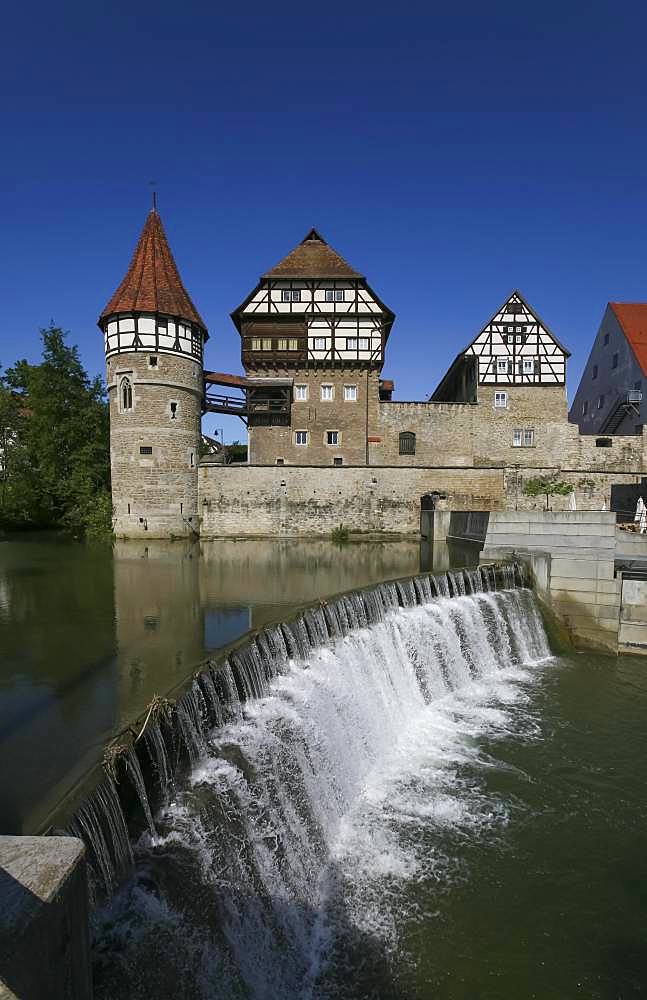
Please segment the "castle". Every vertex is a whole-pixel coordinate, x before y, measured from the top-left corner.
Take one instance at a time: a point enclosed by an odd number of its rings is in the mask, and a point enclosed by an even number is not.
[[[269,270],[231,316],[241,339],[242,377],[203,369],[208,330],[182,282],[156,208],[149,213],[127,273],[98,320],[105,339],[110,412],[112,483],[115,533],[121,537],[148,537],[329,534],[339,523],[355,531],[413,533],[419,530],[420,509],[439,499],[452,510],[523,509],[537,502],[523,494],[523,482],[539,475],[555,475],[574,486],[573,497],[558,500],[592,510],[611,505],[614,489],[635,486],[647,472],[647,458],[641,424],[630,435],[598,437],[583,433],[568,417],[566,387],[568,351],[518,290],[512,293],[458,356],[428,401],[401,402],[393,399],[394,383],[381,377],[394,315],[359,272],[343,259],[314,228],[282,261]],[[248,464],[224,467],[201,453],[201,416],[207,411],[237,415],[248,425]]]

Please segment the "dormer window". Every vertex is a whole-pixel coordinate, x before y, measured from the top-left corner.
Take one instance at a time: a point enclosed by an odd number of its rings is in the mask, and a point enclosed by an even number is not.
[[[301,289],[282,289],[281,294],[281,300],[284,302],[301,302]]]
[[[129,411],[133,409],[133,398],[132,383],[128,377],[124,377],[121,381],[120,386],[120,399],[122,411]]]

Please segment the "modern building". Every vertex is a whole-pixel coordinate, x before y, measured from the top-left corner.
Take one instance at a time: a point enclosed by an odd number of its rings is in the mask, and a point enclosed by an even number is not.
[[[643,426],[647,421],[647,402],[643,390],[647,383],[647,303],[613,303],[608,304],[570,410],[569,419],[579,426],[581,434],[602,435],[624,435],[641,434]]]

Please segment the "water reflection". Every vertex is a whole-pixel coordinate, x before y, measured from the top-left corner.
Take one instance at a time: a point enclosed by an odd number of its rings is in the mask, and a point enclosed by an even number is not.
[[[186,678],[199,663],[248,631],[288,616],[299,606],[348,590],[427,569],[474,562],[474,557],[435,549],[421,553],[419,540],[352,543],[341,547],[324,540],[216,540],[199,543],[152,541],[117,542],[113,548],[95,548],[40,535],[0,541],[0,833],[36,830],[51,807],[100,756],[106,742],[140,714],[155,695],[165,695]]]

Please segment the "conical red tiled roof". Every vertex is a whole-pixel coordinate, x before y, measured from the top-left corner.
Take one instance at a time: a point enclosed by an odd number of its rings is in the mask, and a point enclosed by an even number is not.
[[[265,276],[288,277],[361,277],[323,238],[314,227],[305,237],[298,246],[269,271]]]
[[[112,314],[135,311],[159,313],[179,318],[196,324],[206,331],[206,326],[184,286],[175,262],[158,212],[154,207],[149,213],[125,277],[101,314],[100,321]]]
[[[647,375],[647,303],[623,303],[611,302],[609,304],[619,322],[644,374]]]

